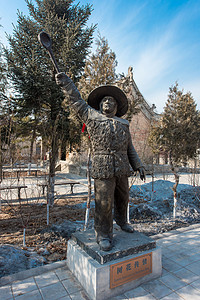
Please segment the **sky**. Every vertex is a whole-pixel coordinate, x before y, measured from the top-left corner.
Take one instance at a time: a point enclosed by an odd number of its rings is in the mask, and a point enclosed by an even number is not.
[[[170,87],[177,81],[180,89],[183,89],[185,93],[190,91],[196,102],[199,110],[200,108],[200,0],[103,0],[79,0],[81,6],[87,3],[93,5],[93,11],[88,24],[97,24],[97,29],[102,36],[106,38],[111,49],[115,52],[118,62],[117,73],[123,73],[127,75],[129,66],[133,66],[133,73],[134,79],[140,91],[146,100],[150,105],[155,104],[157,108],[157,112],[161,113],[165,105]],[[4,27],[0,29],[0,38],[3,45],[7,43],[4,32],[12,35],[13,29],[12,24],[17,25],[17,10],[28,16],[27,6],[25,0],[0,0],[0,24]],[[97,30],[94,35],[97,36]],[[93,48],[95,51],[95,44]]]

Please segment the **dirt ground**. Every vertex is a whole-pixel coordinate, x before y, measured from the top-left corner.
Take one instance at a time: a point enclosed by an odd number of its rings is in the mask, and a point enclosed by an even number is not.
[[[9,205],[2,206],[0,214],[0,244],[6,244],[15,245],[23,248],[23,228],[26,227],[26,248],[31,249],[44,256],[49,264],[50,262],[61,260],[66,258],[66,251],[68,238],[64,237],[60,234],[51,229],[52,225],[64,222],[69,221],[69,237],[70,235],[70,228],[79,221],[79,229],[83,227],[85,215],[85,209],[83,205],[87,200],[86,194],[83,196],[75,195],[56,200],[54,206],[50,210],[50,225],[46,226],[47,220],[47,206],[43,203],[35,203],[16,205],[7,206]],[[146,189],[144,194],[137,195],[137,188],[130,204],[130,220],[134,225],[135,229],[149,236],[181,227],[185,227],[195,223],[200,223],[200,192],[191,191],[191,189],[182,191],[180,194],[182,201],[179,211],[178,217],[175,222],[172,217],[173,199],[161,199],[166,196],[165,191],[170,191],[169,182],[165,181],[166,189],[162,186],[162,182],[158,182],[158,187],[155,186],[155,196],[158,195],[158,201],[155,199],[152,203],[147,196],[148,192],[147,187],[151,190],[151,183],[146,184]],[[90,219],[92,220],[94,216],[94,208],[90,208]],[[80,186],[82,192],[83,186]],[[79,191],[77,186],[76,192]],[[159,187],[162,187],[159,192]],[[155,208],[157,205],[157,211]]]
[[[77,221],[75,220],[83,221],[85,216],[85,209],[77,208],[77,205],[87,201],[86,197],[72,197],[65,199],[60,199],[55,201],[54,207],[50,208],[49,226],[47,226],[46,209],[46,204],[23,204],[21,205],[3,206],[0,215],[0,244],[10,244],[18,246],[24,249],[23,246],[23,228],[26,227],[26,248],[34,248],[40,255],[40,249],[45,248],[49,253],[46,257],[48,261],[52,261],[65,259],[66,255],[67,239],[61,237],[51,232],[48,232],[48,228],[53,224],[67,220],[72,221]],[[91,219],[93,216],[93,209],[91,209],[90,213]],[[73,208],[75,204],[76,208]]]
[[[68,238],[62,236],[51,229],[52,225],[67,221],[71,221],[72,226],[76,221],[80,222],[80,228],[82,229],[84,223],[85,211],[81,204],[86,203],[88,197],[77,197],[71,197],[64,199],[60,199],[55,201],[54,207],[50,208],[50,225],[46,226],[46,204],[28,204],[9,206],[3,206],[0,215],[0,244],[9,244],[18,246],[23,249],[27,249],[30,248],[46,258],[48,263],[66,258],[66,251]],[[179,218],[175,221],[171,218],[167,218],[166,216],[159,218],[155,215],[149,209],[145,210],[145,206],[149,202],[139,198],[137,199],[132,199],[132,203],[130,203],[130,215],[132,215],[131,222],[134,223],[135,230],[143,233],[149,236],[175,229],[181,227],[185,227],[195,223],[200,222],[199,214],[191,219]],[[132,211],[131,204],[138,206],[142,205],[142,213],[134,217],[131,212]],[[26,248],[23,247],[23,224],[25,225],[26,231]],[[94,208],[90,208],[90,219],[93,219],[94,215]],[[44,249],[48,251],[48,254],[43,254]]]

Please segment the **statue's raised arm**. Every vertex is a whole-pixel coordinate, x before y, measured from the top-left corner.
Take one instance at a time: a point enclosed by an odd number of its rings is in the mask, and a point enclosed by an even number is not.
[[[56,83],[61,87],[63,92],[65,96],[65,100],[70,107],[75,111],[80,119],[84,122],[88,121],[87,120],[88,114],[88,105],[81,97],[80,93],[75,85],[71,79],[64,73],[59,73],[55,75]]]

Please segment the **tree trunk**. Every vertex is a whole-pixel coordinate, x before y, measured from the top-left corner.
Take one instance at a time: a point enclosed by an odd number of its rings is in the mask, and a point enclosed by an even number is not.
[[[33,151],[33,147],[34,141],[32,137],[31,140],[30,149],[29,160],[30,164],[32,161]]]
[[[152,157],[152,175],[151,173],[152,177],[152,186],[151,197],[151,201],[153,201],[154,191],[154,169],[153,156]]]
[[[172,161],[171,153],[169,157],[170,165],[171,169],[173,174],[174,174],[175,179],[175,183],[173,187],[172,188],[174,195],[174,201],[173,212],[173,216],[174,220],[176,219],[176,215],[177,203],[178,200],[177,195],[177,187],[179,183],[179,175],[178,175],[174,166],[173,159]]]
[[[67,140],[63,139],[61,145],[61,160],[65,160],[64,161],[66,160],[66,152]]]
[[[31,163],[32,162],[33,152],[33,146],[36,139],[36,134],[37,122],[38,124],[37,120],[35,120],[33,129],[32,134],[30,148],[29,162]]]
[[[49,205],[53,206],[54,204],[54,198],[55,182],[55,174],[53,175],[54,174],[49,174],[49,178],[48,189],[48,199],[47,201]]]
[[[43,162],[44,161],[43,148],[43,138],[41,138],[40,147],[40,161]]]
[[[194,161],[193,175],[193,187],[197,186],[196,185],[196,173],[197,169],[196,171],[197,165],[197,160],[195,156]]]
[[[3,166],[2,161],[2,150],[1,135],[1,126],[0,129],[0,184],[2,182],[3,174],[3,169],[2,171]]]
[[[55,176],[55,172],[56,162],[58,155],[58,151],[59,145],[58,145],[57,128],[57,119],[54,123],[54,126],[52,136],[51,148],[49,156],[49,164],[50,162],[49,169],[49,173],[48,192],[48,202],[52,207],[54,203],[54,194]]]
[[[14,159],[13,158],[12,144],[11,139],[12,123],[12,115],[9,119],[8,128],[8,132],[7,137],[8,141],[9,153],[9,163],[13,164]]]
[[[49,226],[49,208],[48,195],[48,191],[47,193],[47,226]]]

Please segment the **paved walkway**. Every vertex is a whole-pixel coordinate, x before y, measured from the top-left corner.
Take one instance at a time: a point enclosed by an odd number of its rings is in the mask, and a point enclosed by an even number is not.
[[[190,300],[200,300],[200,223],[189,227],[176,230],[157,236],[157,244],[162,248],[163,268],[163,273],[160,278],[152,281],[123,294],[111,299],[124,299],[151,300],[155,299],[170,300],[177,300],[181,299]],[[66,265],[36,276],[32,276],[22,281],[14,282],[0,288],[0,300],[59,300],[78,300],[89,299],[83,290],[69,270]]]

